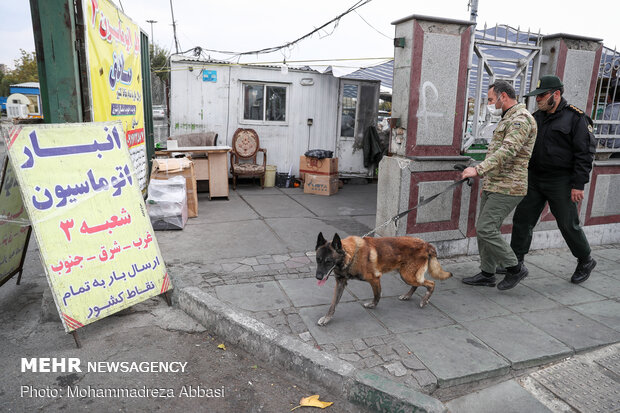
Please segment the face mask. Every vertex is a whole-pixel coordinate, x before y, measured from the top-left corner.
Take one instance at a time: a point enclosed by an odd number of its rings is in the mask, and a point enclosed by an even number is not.
[[[487,111],[490,115],[494,116],[498,116],[502,115],[502,111],[501,107],[496,109],[495,104],[490,104],[488,105],[487,106]]]

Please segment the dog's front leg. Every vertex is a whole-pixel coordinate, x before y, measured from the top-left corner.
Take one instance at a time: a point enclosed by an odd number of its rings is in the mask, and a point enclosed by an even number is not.
[[[379,278],[375,278],[368,282],[372,285],[371,286],[373,291],[373,295],[374,297],[372,302],[365,303],[364,306],[366,308],[375,308],[378,303],[380,299],[381,293],[381,287],[380,280]]]
[[[331,319],[335,311],[336,306],[340,300],[347,282],[345,278],[337,278],[337,282],[335,287],[334,294],[331,305],[326,315],[318,320],[318,325],[325,326]]]

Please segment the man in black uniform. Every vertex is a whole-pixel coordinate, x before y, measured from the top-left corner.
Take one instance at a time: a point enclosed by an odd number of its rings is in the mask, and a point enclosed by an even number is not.
[[[538,132],[528,169],[528,193],[515,210],[512,233],[511,246],[520,262],[528,252],[531,244],[533,230],[547,201],[561,232],[572,253],[579,261],[571,280],[572,283],[578,284],[587,280],[596,265],[596,261],[590,255],[591,250],[587,239],[579,223],[577,205],[584,197],[584,186],[589,180],[596,145],[591,119],[579,109],[569,104],[562,96],[564,88],[560,78],[549,75],[540,77],[537,88],[524,96],[535,96],[539,110],[533,114],[538,126]]]

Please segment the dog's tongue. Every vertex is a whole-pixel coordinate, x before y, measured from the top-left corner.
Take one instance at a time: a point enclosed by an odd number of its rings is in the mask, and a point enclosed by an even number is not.
[[[317,281],[317,285],[320,286],[324,285],[327,281],[328,277],[323,278],[325,279],[319,280]]]

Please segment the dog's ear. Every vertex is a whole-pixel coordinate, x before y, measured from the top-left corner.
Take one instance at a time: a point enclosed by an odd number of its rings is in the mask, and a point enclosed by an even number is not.
[[[323,236],[322,232],[321,231],[318,235],[317,242],[315,249],[315,250],[327,243],[327,241]]]
[[[341,240],[338,234],[336,233],[332,241],[332,247],[337,250],[342,250],[342,245]]]

